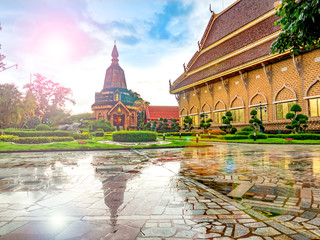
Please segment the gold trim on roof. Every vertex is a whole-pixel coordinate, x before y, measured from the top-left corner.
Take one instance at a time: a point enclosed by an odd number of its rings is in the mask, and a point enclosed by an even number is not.
[[[277,54],[271,54],[267,56],[260,58],[250,62],[233,68],[218,74],[202,79],[188,85],[182,87],[169,92],[172,94],[177,93],[179,92],[187,89],[204,83],[218,78],[222,77],[231,73],[237,72],[244,69],[255,65],[260,64],[266,61],[279,57],[283,56],[289,53],[289,51],[287,51],[281,54],[275,53]]]

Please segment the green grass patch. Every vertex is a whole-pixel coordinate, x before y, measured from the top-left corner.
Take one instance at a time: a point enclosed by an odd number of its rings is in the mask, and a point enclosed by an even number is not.
[[[108,144],[97,142],[104,140],[110,140],[111,136],[107,137],[97,137],[91,140],[80,140],[69,142],[60,142],[44,144],[15,144],[7,142],[0,142],[0,152],[21,151],[39,151],[62,150],[88,150],[88,149],[92,150],[113,149],[120,149],[124,148],[135,149],[161,148],[176,147],[200,147],[207,146],[207,143],[199,143],[187,141],[168,141],[168,144],[160,145],[153,144],[146,146],[128,146]],[[86,142],[86,144],[80,144],[77,142]]]

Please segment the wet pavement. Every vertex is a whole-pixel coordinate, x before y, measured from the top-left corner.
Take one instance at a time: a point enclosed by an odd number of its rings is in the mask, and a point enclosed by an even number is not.
[[[227,144],[217,144],[207,148],[199,148],[93,152],[26,153],[0,154],[0,239],[133,239],[142,240],[181,239],[267,239],[320,239],[320,146],[286,146]]]

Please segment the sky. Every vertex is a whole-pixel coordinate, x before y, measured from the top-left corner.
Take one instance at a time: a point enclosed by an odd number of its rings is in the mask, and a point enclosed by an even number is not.
[[[91,112],[91,106],[94,102],[94,94],[102,90],[106,69],[111,65],[111,54],[115,39],[119,54],[119,63],[125,72],[127,87],[140,94],[143,99],[154,105],[178,106],[175,96],[169,94],[169,78],[173,82],[183,71],[183,63],[187,63],[198,49],[197,41],[200,41],[211,15],[209,7],[217,14],[236,0],[53,0],[0,0],[0,22],[2,29],[0,33],[1,54],[5,55],[4,63],[8,67],[18,63],[18,69],[12,68],[0,73],[0,84],[7,83],[14,83],[23,92],[23,86],[33,80],[33,74],[38,73],[64,86],[72,89],[75,105],[67,105],[66,108],[74,114],[87,112]]]

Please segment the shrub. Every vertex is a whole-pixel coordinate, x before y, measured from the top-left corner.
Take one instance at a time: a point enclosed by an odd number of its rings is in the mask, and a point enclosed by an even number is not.
[[[267,134],[257,133],[256,134],[256,139],[267,139],[268,137],[268,135]],[[252,139],[254,139],[254,133],[250,133],[252,134],[249,134],[249,138]]]
[[[235,134],[237,131],[238,130],[234,127],[232,127],[230,132],[231,134]]]
[[[202,133],[201,138],[209,138],[209,139],[213,138],[220,139],[231,140],[244,139],[248,139],[248,136],[238,135],[211,135],[210,136],[207,134],[203,134]]]
[[[235,133],[236,135],[240,135],[247,136],[253,132],[251,131],[240,131]]]
[[[98,137],[104,137],[104,130],[100,128],[96,130],[98,131],[95,132],[95,136]]]
[[[90,139],[91,137],[92,136],[88,133],[73,133],[73,138],[76,139]]]
[[[18,137],[11,135],[1,135],[0,138],[0,142],[14,142],[14,139]]]
[[[295,140],[320,140],[320,134],[268,134],[269,138],[291,138]]]
[[[226,132],[225,131],[217,130],[212,130],[207,133],[210,133],[210,135],[226,135]]]
[[[73,133],[68,131],[12,131],[4,130],[3,132],[7,135],[12,135],[22,137],[69,137],[69,136],[71,137]]]
[[[69,141],[73,141],[75,140],[71,137],[23,137],[19,138],[15,138],[14,141],[15,143],[24,144],[38,144],[45,143],[58,142]]]
[[[179,134],[180,134],[179,132],[168,132],[167,131],[166,136],[180,136]],[[195,133],[193,132],[181,132],[181,135],[182,136],[191,136]],[[163,136],[163,133],[159,133],[156,135],[160,136]]]
[[[233,140],[244,139],[248,139],[248,136],[240,135],[227,135],[223,137],[225,140]]]
[[[35,130],[38,131],[49,131],[50,129],[50,127],[48,125],[44,124],[40,124],[36,126]]]
[[[112,135],[113,141],[124,142],[141,142],[156,141],[157,137],[157,133],[148,131],[117,131],[119,132],[114,132]]]
[[[250,126],[251,127],[247,126],[245,128],[244,126],[241,130],[241,131],[245,131],[249,132],[254,131],[254,128]]]

